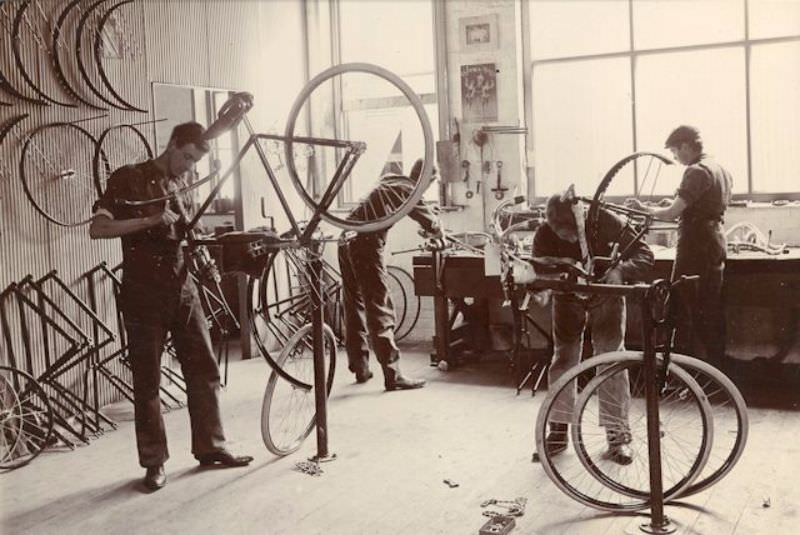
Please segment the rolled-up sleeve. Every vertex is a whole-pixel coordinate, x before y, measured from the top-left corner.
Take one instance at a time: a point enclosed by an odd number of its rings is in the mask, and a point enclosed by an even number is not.
[[[686,169],[679,187],[677,193],[688,205],[692,205],[711,187],[712,181],[712,177],[704,170],[698,166],[692,165]]]
[[[106,183],[106,189],[99,198],[93,205],[93,214],[96,216],[100,215],[108,217],[112,219],[126,219],[123,207],[117,200],[126,199],[130,197],[127,193],[128,186],[130,183],[130,176],[131,172],[129,167],[124,167],[114,171]]]

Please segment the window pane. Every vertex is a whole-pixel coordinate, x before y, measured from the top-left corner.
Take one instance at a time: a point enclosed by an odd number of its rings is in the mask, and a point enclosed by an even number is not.
[[[384,108],[351,111],[346,114],[349,140],[367,140],[368,149],[360,158],[349,181],[349,190],[344,193],[349,201],[356,201],[370,192],[386,169],[392,168],[391,172],[408,173],[416,159],[424,156],[424,141],[418,117],[411,106]],[[438,118],[435,105],[427,105],[425,108],[434,132],[438,131]],[[438,188],[435,183],[426,191],[425,200],[438,200]]]
[[[634,47],[638,49],[691,45],[735,41],[744,39],[744,0],[672,0],[667,2],[648,0],[633,0]]]
[[[749,34],[752,39],[786,36],[793,35],[800,35],[800,0],[752,0],[748,3],[749,15]]]
[[[747,186],[744,51],[742,47],[643,56],[639,59],[636,70],[637,127],[638,147],[642,150],[664,151],[664,142],[671,130],[682,123],[699,127],[703,137],[705,151],[718,160],[733,176],[735,192],[747,192]],[[677,164],[660,177],[655,193],[671,195],[677,189],[683,169]]]
[[[423,100],[434,135],[438,132],[438,114],[435,102],[435,56],[433,34],[433,12],[431,0],[388,1],[340,0],[340,26],[341,62],[365,62],[380,65],[402,78]],[[422,132],[417,116],[408,103],[408,99],[393,85],[374,75],[350,73],[342,77],[342,111],[339,137],[367,142],[368,150],[361,157],[339,200],[353,203],[370,191],[380,177],[393,163],[407,173],[415,159],[424,155]],[[426,194],[426,199],[438,199],[438,188],[434,186]]]
[[[754,192],[796,192],[800,190],[800,182],[797,178],[797,171],[800,167],[800,152],[797,148],[800,137],[800,42],[753,46],[751,58],[751,128],[753,186]]]
[[[372,1],[356,0],[340,0],[340,24],[341,56],[342,62],[365,62],[379,65],[402,77],[418,93],[433,92],[434,74],[433,10],[431,0],[405,0],[401,2],[385,0]]]
[[[533,133],[535,169],[535,196],[544,196],[563,190],[572,182],[580,195],[593,195],[602,176],[615,161],[632,151],[629,59],[608,59],[546,64],[535,67],[533,73]],[[614,180],[612,191],[620,194],[632,192],[632,174],[623,173]]]
[[[535,0],[530,2],[530,23],[532,54],[534,60],[547,58],[622,51],[629,49],[628,4],[626,0],[599,1],[583,0],[565,2],[561,0]]]

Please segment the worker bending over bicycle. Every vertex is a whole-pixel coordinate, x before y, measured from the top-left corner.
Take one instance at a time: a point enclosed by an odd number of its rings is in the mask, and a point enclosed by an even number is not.
[[[364,383],[374,376],[369,368],[369,341],[382,368],[386,390],[402,390],[419,388],[425,386],[425,381],[404,376],[400,371],[399,364],[400,353],[394,338],[395,320],[393,305],[388,286],[387,272],[383,256],[388,228],[377,232],[365,233],[344,232],[339,242],[338,255],[343,285],[343,296],[345,343],[350,371],[354,373],[357,383]],[[400,175],[384,175],[377,185],[348,216],[349,220],[364,220],[368,218],[380,218],[396,210],[411,194],[420,176],[423,160],[419,159],[415,163],[408,177]],[[430,207],[420,200],[408,215],[420,225],[426,237],[442,238],[441,225],[438,218]],[[435,181],[436,172],[434,168],[429,185]]]
[[[603,209],[599,211],[598,231],[594,237],[586,234],[586,214],[582,203],[576,203],[571,186],[565,194],[555,194],[548,199],[546,210],[546,225],[540,226],[534,237],[532,254],[536,257],[553,257],[586,264],[589,258],[589,250],[597,257],[611,257],[613,243],[619,243],[619,250],[627,250],[626,258],[610,270],[599,283],[622,284],[642,280],[655,263],[653,253],[641,238],[637,239],[633,228],[615,215]],[[626,307],[624,297],[616,295],[583,295],[555,292],[552,301],[552,326],[554,341],[554,353],[548,376],[550,386],[568,369],[580,363],[585,327],[590,326],[593,355],[623,350],[626,321]],[[629,381],[626,374],[618,374],[604,382],[599,391],[600,405],[600,425],[605,427],[608,448],[603,457],[622,465],[630,464],[633,460],[629,442],[628,409],[630,401]],[[567,445],[568,425],[571,420],[575,401],[575,387],[566,389],[555,401],[554,419],[545,442],[549,454],[553,455],[565,450]]]

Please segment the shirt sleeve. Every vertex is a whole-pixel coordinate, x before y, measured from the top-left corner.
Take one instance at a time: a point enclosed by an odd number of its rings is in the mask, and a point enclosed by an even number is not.
[[[711,186],[712,179],[708,172],[707,172],[697,165],[693,165],[688,167],[684,173],[681,183],[676,194],[680,197],[689,205],[695,203]]]
[[[600,239],[606,243],[615,242],[619,244],[619,253],[625,255],[623,259],[618,266],[622,273],[623,280],[627,282],[644,280],[651,270],[654,264],[654,254],[642,237],[637,238],[633,227],[620,218],[602,209],[599,215]]]
[[[437,232],[441,226],[438,216],[433,211],[432,207],[420,200],[414,208],[408,214],[410,218],[418,223],[426,232],[433,233]]]
[[[123,167],[114,171],[106,183],[106,189],[97,201],[93,204],[93,215],[103,215],[112,219],[127,219],[125,207],[117,200],[130,198],[128,191],[133,172],[130,167]]]

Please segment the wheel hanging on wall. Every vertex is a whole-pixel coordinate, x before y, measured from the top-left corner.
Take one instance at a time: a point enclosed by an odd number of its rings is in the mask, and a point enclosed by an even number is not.
[[[91,209],[97,195],[94,184],[92,159],[97,143],[96,139],[85,129],[73,123],[58,122],[42,125],[34,130],[25,138],[19,159],[19,172],[25,195],[37,211],[49,221],[59,226],[74,227],[86,224],[91,221]]]
[[[143,162],[154,157],[153,150],[144,134],[133,125],[125,124],[120,124],[108,128],[99,136],[94,153],[92,166],[95,188],[99,197],[105,190],[107,180],[116,169],[121,166]]]
[[[101,17],[95,29],[94,34],[93,56],[96,67],[102,82],[111,95],[126,108],[132,111],[144,113],[148,111],[130,103],[124,98],[120,94],[113,86],[106,72],[102,62],[103,40],[103,35],[104,29],[110,17],[119,9],[126,5],[133,3],[133,0],[123,0],[109,8]]]
[[[52,62],[55,74],[63,88],[74,98],[83,104],[94,109],[101,110],[106,110],[109,108],[91,102],[80,94],[69,80],[65,70],[61,52],[62,47],[61,42],[61,37],[68,17],[73,10],[83,0],[73,0],[66,5],[59,15],[53,27],[51,42],[51,46]]]
[[[12,53],[16,67],[21,77],[40,99],[48,103],[59,105],[72,108],[76,108],[77,104],[57,100],[45,93],[34,81],[28,72],[23,59],[22,45],[24,41],[21,36],[21,32],[24,20],[33,33],[35,32],[34,25],[30,22],[30,18],[26,16],[26,12],[32,0],[23,0],[18,9],[14,20],[11,35]],[[39,43],[39,49],[43,45]]]

